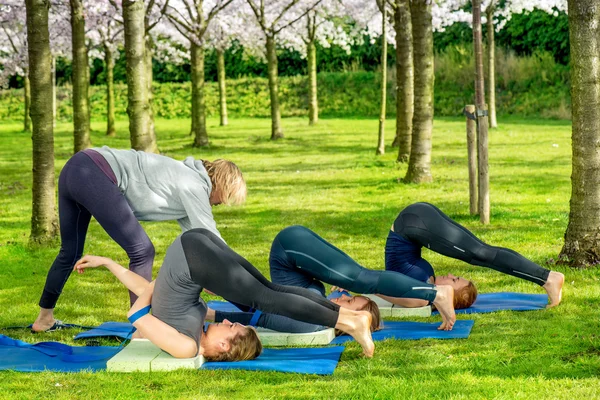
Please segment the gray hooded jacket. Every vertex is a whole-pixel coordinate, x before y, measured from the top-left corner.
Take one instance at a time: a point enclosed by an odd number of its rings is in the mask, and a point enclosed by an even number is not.
[[[138,220],[149,221],[177,220],[184,232],[194,228],[206,228],[221,238],[213,217],[209,199],[212,188],[211,181],[201,161],[188,156],[184,161],[178,161],[168,157],[136,150],[117,150],[105,146],[101,148],[93,148],[105,158],[115,174],[119,189],[124,195]]]

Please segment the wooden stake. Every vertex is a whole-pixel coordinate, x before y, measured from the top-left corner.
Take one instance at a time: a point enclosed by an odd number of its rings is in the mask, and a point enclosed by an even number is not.
[[[478,212],[477,169],[476,125],[476,121],[468,117],[467,116],[466,123],[468,159],[469,187],[469,194],[470,214],[475,216]],[[470,114],[475,115],[476,109],[474,105],[465,105],[465,111]]]

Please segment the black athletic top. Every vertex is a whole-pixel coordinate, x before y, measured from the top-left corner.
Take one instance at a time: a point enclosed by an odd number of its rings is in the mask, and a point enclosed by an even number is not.
[[[421,252],[422,246],[390,230],[386,241],[385,254],[385,269],[388,270],[398,272],[423,282],[428,282],[431,277],[436,277],[431,264],[421,257]]]

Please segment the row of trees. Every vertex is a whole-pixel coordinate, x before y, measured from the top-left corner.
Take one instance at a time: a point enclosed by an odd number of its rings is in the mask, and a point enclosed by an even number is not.
[[[66,3],[51,3],[47,0],[26,0],[27,41],[17,42],[17,36],[3,26],[15,53],[26,44],[28,55],[25,66],[31,89],[30,115],[33,123],[33,198],[32,239],[39,242],[54,235],[56,224],[53,216],[54,196],[51,56],[67,48],[64,32],[70,29],[70,42],[73,64],[75,151],[89,145],[89,108],[87,104],[88,54],[86,35],[91,29],[88,21],[100,21],[96,37],[104,42],[98,52],[103,51],[109,68],[110,53],[117,37],[122,33],[127,57],[128,108],[132,147],[148,151],[157,151],[152,119],[151,58],[156,51],[181,55],[174,43],[185,46],[192,64],[192,129],[198,145],[207,145],[203,98],[203,55],[205,47],[212,43],[222,52],[235,37],[245,48],[263,52],[269,65],[269,89],[271,98],[272,126],[271,138],[282,137],[277,97],[277,44],[292,46],[301,41],[311,64],[315,58],[315,42],[319,37],[348,38],[353,34],[336,28],[336,16],[352,16],[356,28],[362,33],[378,34],[396,45],[398,77],[398,128],[395,141],[400,147],[399,159],[409,161],[406,181],[421,182],[430,180],[431,134],[433,115],[433,29],[435,20],[458,21],[466,15],[461,1],[403,0],[347,0],[342,2],[322,0],[244,0],[152,0],[146,4],[139,0],[98,2],[88,6],[83,0],[70,0],[68,4],[69,25],[60,16],[68,8]],[[600,162],[586,144],[598,142],[600,117],[589,104],[599,104],[597,52],[600,47],[600,6],[581,0],[569,0],[573,85],[573,191],[570,217],[562,255],[579,264],[595,264],[600,257],[598,228],[600,221],[597,173]],[[489,0],[481,4],[475,0],[473,6],[475,24],[481,6],[488,19],[488,68],[493,68],[493,16],[512,7],[524,7],[526,2]],[[311,80],[311,124],[318,121],[318,109],[314,68],[309,65]],[[483,82],[480,78],[477,93],[477,106],[480,112],[486,108],[483,98]],[[562,6],[558,0],[538,2],[554,12]],[[481,54],[480,29],[475,26],[476,54]],[[15,15],[24,10],[17,4],[2,7]],[[477,76],[482,77],[482,57],[477,62]],[[493,85],[489,85],[489,100],[493,104]],[[170,31],[168,36],[151,33]],[[226,110],[224,97],[221,110]],[[227,123],[223,112],[222,123]]]
[[[408,161],[411,147],[413,82],[412,27],[410,6],[420,3],[407,0],[317,0],[304,1],[284,0],[265,2],[254,0],[153,0],[145,3],[144,22],[146,68],[144,76],[148,90],[146,94],[136,91],[137,97],[142,96],[147,102],[147,123],[143,122],[145,113],[137,111],[131,121],[132,147],[152,151],[158,150],[153,130],[152,95],[152,57],[177,62],[190,62],[192,73],[192,118],[191,129],[196,147],[208,144],[203,97],[204,49],[216,49],[221,102],[221,122],[227,122],[223,52],[235,41],[242,43],[246,50],[265,57],[268,63],[272,118],[272,139],[282,137],[278,99],[276,46],[284,46],[298,51],[307,58],[309,73],[309,124],[318,122],[318,102],[316,78],[316,42],[326,47],[333,43],[350,49],[350,45],[365,34],[375,37],[379,36],[396,47],[397,91],[397,131],[392,145],[399,146],[398,162]],[[56,56],[72,55],[73,65],[75,150],[89,146],[89,112],[86,107],[88,78],[85,65],[88,56],[104,58],[107,78],[107,134],[114,134],[114,102],[112,72],[117,47],[124,39],[123,9],[120,0],[89,1],[50,0],[50,29],[52,54]],[[498,19],[497,29],[509,20],[512,14],[536,8],[555,13],[567,7],[563,0],[507,1],[488,0],[484,5],[488,19],[490,61],[489,66],[492,78],[489,87],[490,123],[496,127],[493,75],[493,22]],[[20,44],[9,49],[9,56],[0,61],[3,65],[2,76],[27,71],[26,38],[23,21],[24,7],[16,0],[10,0],[0,7],[0,20],[5,35]],[[456,22],[470,21],[470,13],[463,11],[470,6],[467,0],[438,0],[431,3],[431,25],[434,30],[442,30]],[[377,151],[383,152],[384,147],[380,143]],[[382,127],[379,143],[384,141]],[[126,2],[127,7],[137,2]],[[138,98],[133,104],[141,104]]]

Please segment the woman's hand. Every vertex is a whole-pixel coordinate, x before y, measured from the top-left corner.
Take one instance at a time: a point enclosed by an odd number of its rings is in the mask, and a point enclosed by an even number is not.
[[[348,290],[341,288],[337,286],[332,286],[330,292],[343,292]]]
[[[82,274],[86,268],[94,268],[107,265],[113,261],[111,259],[104,257],[90,255],[86,255],[76,262],[74,269],[80,274]]]

